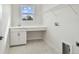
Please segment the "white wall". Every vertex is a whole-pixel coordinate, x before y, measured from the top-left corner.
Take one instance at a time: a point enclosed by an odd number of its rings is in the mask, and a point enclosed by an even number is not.
[[[2,29],[2,34],[4,37],[6,29],[7,28],[10,16],[10,14],[9,7],[10,9],[9,5],[3,5],[3,9],[2,22],[2,27],[1,25]]]
[[[11,6],[12,8],[12,20],[11,25],[14,26],[19,26],[17,25],[25,26],[29,26],[38,25],[42,25],[42,20],[41,9],[41,5],[27,5],[29,4],[25,5],[17,5],[19,4],[15,5],[17,4]],[[23,21],[21,18],[21,8],[20,7],[23,6],[29,6],[34,7],[35,12],[34,15],[34,20],[32,21]]]
[[[10,5],[5,5],[7,4],[3,5],[2,6],[3,10],[2,8],[3,14],[2,15],[1,28],[2,26],[1,31],[1,35],[3,36],[3,40],[0,41],[0,53],[5,53],[6,51],[4,50],[8,49],[9,45],[9,41],[8,43],[9,39],[8,41],[8,35],[10,22],[10,15],[11,17],[10,10]]]
[[[2,34],[2,12],[3,14],[2,10],[2,8],[3,10],[2,5],[0,5],[0,37]]]
[[[76,38],[74,42],[74,46],[73,53],[77,53],[76,54],[78,53],[79,55],[79,47],[76,46],[75,42],[79,42],[79,36],[78,38],[79,34],[79,30],[78,27],[79,29],[79,24],[77,24],[76,28],[77,27],[76,33],[77,31],[76,36]],[[79,18],[79,4],[74,4],[76,5],[71,5],[71,7],[75,13],[78,17]],[[75,22],[77,23],[79,22]],[[78,19],[78,20],[79,20],[79,19]]]
[[[69,5],[60,5],[53,8],[52,6],[51,11],[49,8],[49,11],[45,13],[46,12],[43,13],[44,25],[47,25],[48,26],[48,30],[45,36],[45,40],[50,46],[56,50],[56,53],[62,53],[62,42],[67,42],[71,44],[72,48],[72,53],[77,53],[78,51],[78,46],[76,50],[76,46],[75,45],[77,40],[79,40],[79,35],[78,37],[79,33],[79,18],[77,14],[76,16],[76,14]],[[59,26],[55,26],[54,23],[57,22],[59,23]],[[78,6],[77,8],[79,8]]]
[[[49,9],[51,12],[52,8],[53,8],[59,5],[57,4],[43,4],[43,10],[42,11],[46,13],[47,13],[47,10],[49,13]]]

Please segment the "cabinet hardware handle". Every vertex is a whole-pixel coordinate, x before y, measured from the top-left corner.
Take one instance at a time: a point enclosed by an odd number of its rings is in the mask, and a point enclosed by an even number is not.
[[[20,33],[16,34],[19,36],[20,36]]]

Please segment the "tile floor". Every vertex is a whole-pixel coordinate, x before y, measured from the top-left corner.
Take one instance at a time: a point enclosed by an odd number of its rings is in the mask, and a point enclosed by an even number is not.
[[[9,52],[9,54],[54,54],[55,53],[53,49],[46,44],[43,40],[30,40],[32,41],[28,41],[27,45],[14,47],[10,47]]]

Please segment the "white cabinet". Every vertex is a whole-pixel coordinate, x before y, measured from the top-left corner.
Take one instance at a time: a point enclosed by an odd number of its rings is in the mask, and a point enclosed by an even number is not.
[[[26,32],[20,29],[11,29],[10,32],[10,45],[15,45],[26,44],[27,40],[26,36],[27,38],[27,36]]]

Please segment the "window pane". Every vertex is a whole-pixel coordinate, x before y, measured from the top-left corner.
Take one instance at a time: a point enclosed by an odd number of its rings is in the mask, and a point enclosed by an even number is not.
[[[33,11],[32,7],[22,7],[21,12],[23,14],[32,14],[33,12]]]

